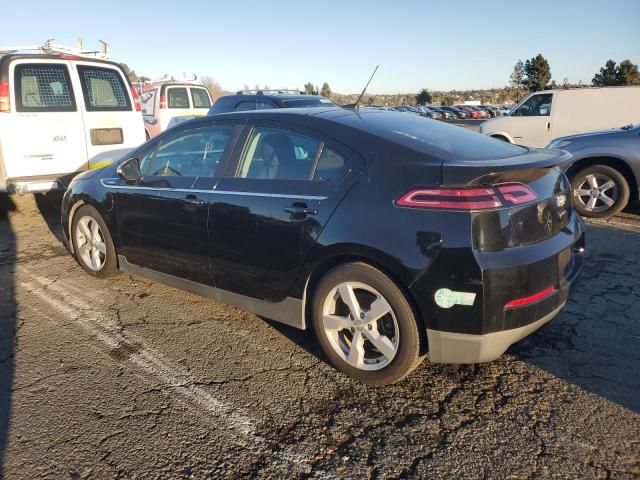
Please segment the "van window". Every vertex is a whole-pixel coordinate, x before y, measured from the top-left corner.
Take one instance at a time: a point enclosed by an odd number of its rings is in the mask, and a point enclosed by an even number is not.
[[[142,113],[145,115],[153,116],[154,114],[156,94],[157,89],[154,89],[149,91],[145,92],[141,95]]]
[[[187,89],[182,87],[178,88],[168,88],[168,108],[189,108],[189,101],[187,91]]]
[[[201,88],[191,88],[191,92],[192,98],[193,108],[210,108],[211,104],[210,99],[208,93],[205,89]]]
[[[538,94],[530,97],[518,108],[514,114],[516,116],[550,116],[551,110],[552,98],[553,94]]]
[[[65,64],[20,64],[15,66],[15,79],[17,106],[16,110],[20,112],[28,112],[49,111],[53,112],[76,111],[76,105],[68,70]]]
[[[131,110],[131,106],[128,94],[123,80],[117,71],[113,69],[81,65],[77,66],[82,86],[87,111],[127,111]]]

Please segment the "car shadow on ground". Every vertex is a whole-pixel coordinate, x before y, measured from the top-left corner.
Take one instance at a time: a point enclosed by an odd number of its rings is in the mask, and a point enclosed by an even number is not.
[[[38,209],[50,231],[59,242],[66,246],[66,241],[60,220],[61,216],[61,205],[64,192],[55,191],[44,194],[40,193],[34,194],[35,201]]]
[[[609,400],[633,411],[640,412],[640,323],[637,319],[637,307],[640,303],[640,272],[636,267],[640,263],[639,234],[608,228],[588,227],[588,252],[580,281],[576,285],[568,303],[554,320],[530,336],[512,346],[505,355],[546,371],[584,390]],[[327,362],[318,345],[312,330],[303,331],[263,318],[270,326],[320,360]],[[454,375],[455,368],[447,369],[425,362],[419,368],[433,370],[433,375]],[[465,381],[473,381],[472,375]]]
[[[14,279],[16,259],[16,241],[9,217],[9,212],[15,210],[16,206],[8,195],[0,193],[0,478],[2,478],[4,470],[4,463],[10,422],[12,393],[14,379],[15,361],[16,313],[15,290]]]

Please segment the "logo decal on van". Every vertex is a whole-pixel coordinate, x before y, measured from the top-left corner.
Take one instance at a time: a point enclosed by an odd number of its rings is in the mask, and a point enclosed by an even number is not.
[[[54,142],[66,142],[67,140],[67,136],[65,135],[57,135],[52,138],[53,143]]]

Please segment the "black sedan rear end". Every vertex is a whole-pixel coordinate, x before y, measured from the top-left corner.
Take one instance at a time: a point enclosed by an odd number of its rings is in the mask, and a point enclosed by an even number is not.
[[[511,344],[551,320],[563,306],[584,259],[584,225],[572,208],[568,180],[556,165],[566,160],[565,152],[526,149],[420,116],[381,110],[311,109],[220,114],[184,123],[137,149],[127,161],[76,177],[63,200],[63,221],[70,248],[87,273],[104,278],[119,269],[203,295],[303,329],[312,327],[328,360],[343,372],[368,383],[383,384],[397,381],[413,371],[427,352],[433,362],[470,363],[490,361],[501,355]]]

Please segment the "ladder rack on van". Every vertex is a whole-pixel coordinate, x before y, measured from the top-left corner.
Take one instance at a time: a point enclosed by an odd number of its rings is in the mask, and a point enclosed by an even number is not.
[[[104,41],[102,47],[101,51],[69,47],[52,43],[52,40],[47,40],[43,45],[37,46],[38,45],[20,46],[0,47],[0,55],[9,54],[34,52],[48,54],[52,54],[71,55],[105,60],[109,59],[108,46]]]

